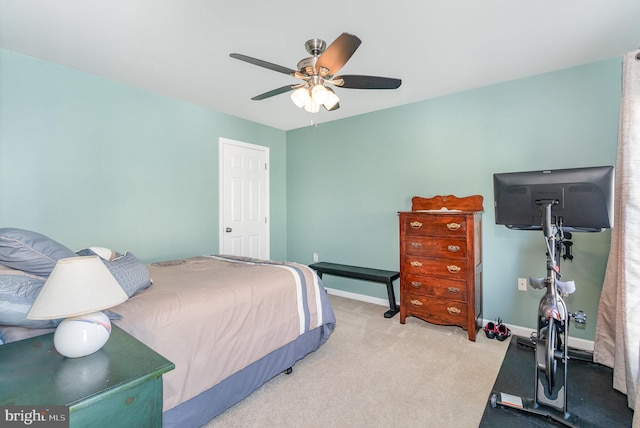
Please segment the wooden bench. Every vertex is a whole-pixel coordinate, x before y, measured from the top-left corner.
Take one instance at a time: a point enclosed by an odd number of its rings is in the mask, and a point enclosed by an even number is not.
[[[363,267],[354,266],[325,262],[317,262],[308,266],[317,271],[316,272],[321,279],[324,274],[382,283],[386,284],[390,309],[384,313],[384,318],[390,318],[400,311],[396,303],[393,285],[393,281],[400,277],[400,272],[383,270]]]

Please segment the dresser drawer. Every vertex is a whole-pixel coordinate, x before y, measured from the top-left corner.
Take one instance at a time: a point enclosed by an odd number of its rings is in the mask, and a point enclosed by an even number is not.
[[[444,299],[436,299],[409,293],[405,293],[403,301],[409,315],[413,315],[427,320],[434,323],[452,325],[465,325],[467,318],[467,305],[461,302]]]
[[[422,257],[407,255],[403,261],[401,267],[402,271],[409,275],[414,274],[420,275],[435,276],[442,278],[462,280],[465,280],[467,273],[466,260],[438,258],[440,259]]]
[[[446,215],[448,216],[436,215],[406,215],[404,218],[406,235],[442,236],[457,236],[462,237],[466,236],[466,221],[464,216]]]
[[[467,285],[465,281],[460,281],[448,279],[443,279],[426,276],[406,274],[406,279],[402,282],[403,291],[407,293],[429,297],[443,298],[456,301],[463,302],[467,302]]]
[[[416,255],[436,257],[457,258],[466,259],[467,255],[466,239],[462,238],[437,238],[425,236],[411,235],[406,237],[404,242],[405,248],[405,254],[410,255]]]

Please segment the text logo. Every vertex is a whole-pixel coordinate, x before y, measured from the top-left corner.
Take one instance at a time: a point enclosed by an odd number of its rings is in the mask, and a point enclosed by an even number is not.
[[[0,427],[5,428],[22,427],[45,428],[69,428],[69,408],[66,406],[0,406]]]

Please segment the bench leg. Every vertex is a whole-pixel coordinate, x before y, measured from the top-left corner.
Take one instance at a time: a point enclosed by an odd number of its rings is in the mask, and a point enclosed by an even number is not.
[[[391,318],[400,311],[396,303],[394,290],[392,281],[388,281],[386,284],[387,288],[389,303],[390,309],[384,313],[384,318]]]
[[[399,308],[396,303],[394,290],[393,285],[393,281],[390,280],[386,282],[389,303],[390,309],[384,313],[384,318],[391,318],[399,312]],[[322,271],[316,271],[319,278],[322,279]]]

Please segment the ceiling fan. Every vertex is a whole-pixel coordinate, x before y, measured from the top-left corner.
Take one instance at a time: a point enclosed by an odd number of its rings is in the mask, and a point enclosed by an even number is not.
[[[335,92],[332,88],[325,86],[327,83],[341,88],[362,89],[397,89],[401,84],[401,79],[361,75],[346,75],[336,76],[336,74],[352,56],[362,42],[357,36],[347,33],[343,33],[332,43],[327,47],[325,41],[318,39],[308,40],[305,44],[306,51],[313,56],[301,60],[297,65],[297,70],[292,69],[237,53],[231,53],[230,57],[304,80],[300,83],[284,86],[253,97],[252,100],[262,100],[273,96],[292,91],[291,98],[296,105],[312,113],[318,112],[321,105],[330,112],[339,108],[339,99]]]

